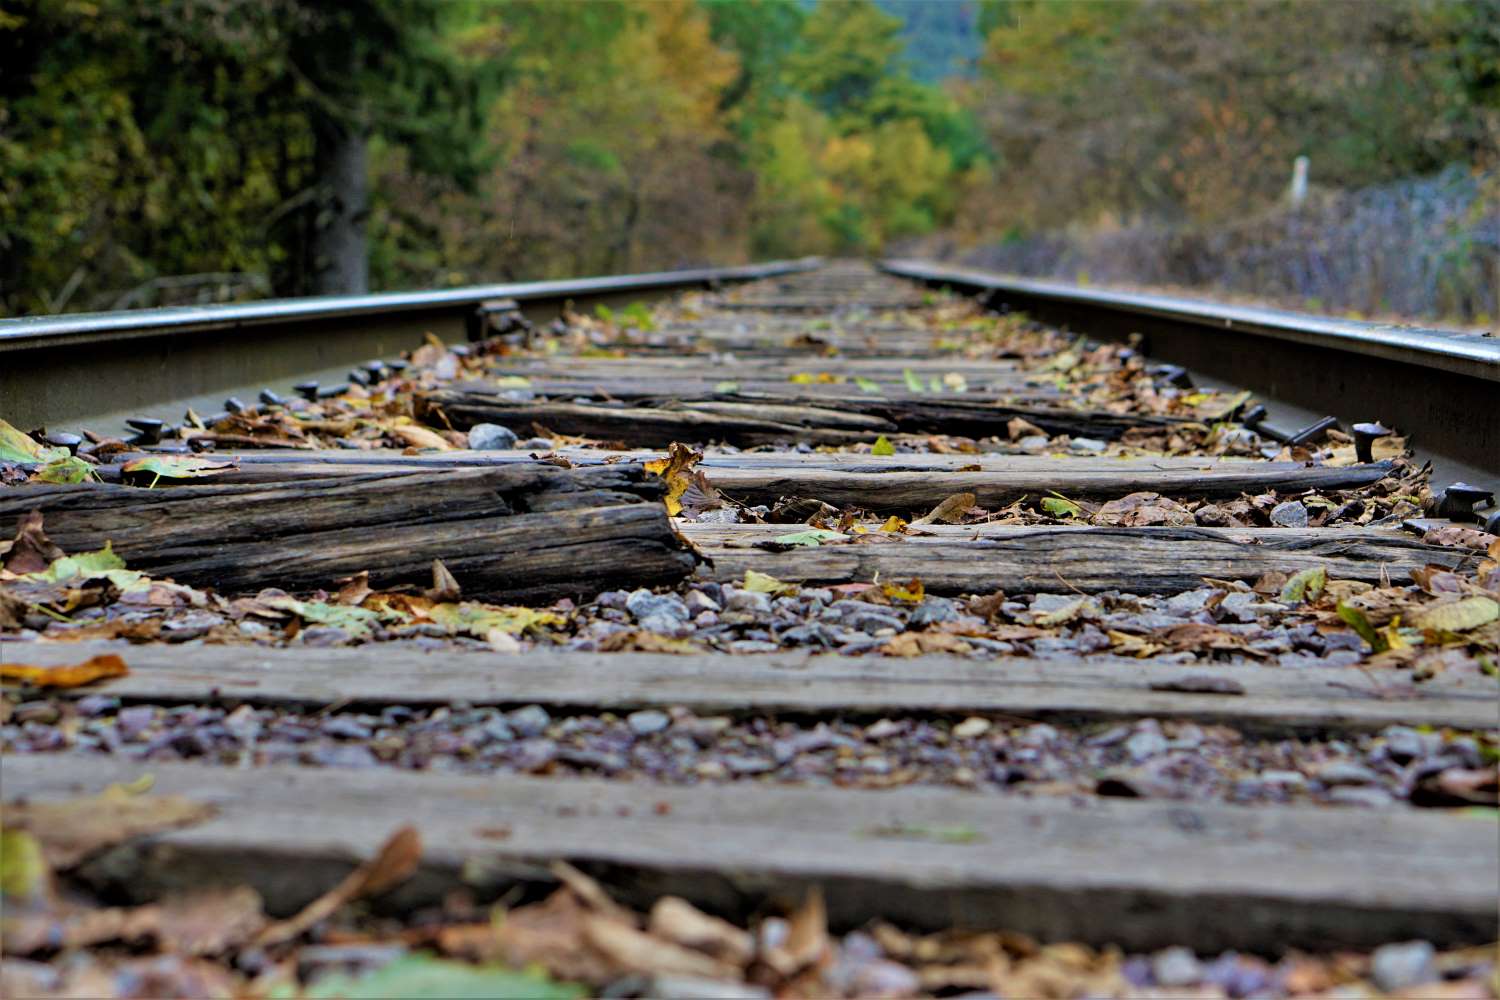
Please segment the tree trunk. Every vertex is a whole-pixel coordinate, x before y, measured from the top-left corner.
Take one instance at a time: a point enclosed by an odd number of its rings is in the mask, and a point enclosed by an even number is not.
[[[314,294],[361,294],[368,291],[368,256],[366,226],[368,210],[367,151],[368,136],[359,125],[325,119],[316,130],[318,182],[324,193],[318,206],[313,238],[314,273],[311,287]]]

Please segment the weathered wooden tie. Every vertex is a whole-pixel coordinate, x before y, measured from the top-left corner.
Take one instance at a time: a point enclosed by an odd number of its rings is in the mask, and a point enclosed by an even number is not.
[[[1148,949],[1190,941],[1201,951],[1371,946],[1412,937],[1466,943],[1494,938],[1500,873],[1493,823],[1456,815],[1388,811],[1376,823],[1365,810],[1294,807],[1256,808],[1172,802],[1036,800],[925,788],[883,791],[745,786],[645,787],[635,782],[282,767],[243,770],[214,766],[29,755],[5,763],[5,796],[41,800],[92,792],[151,773],[154,793],[184,795],[219,806],[215,819],[116,849],[82,875],[135,898],[219,884],[252,884],[282,913],[305,903],[355,860],[371,854],[396,825],[419,816],[424,847],[422,874],[404,888],[400,904],[434,903],[459,884],[483,895],[498,895],[520,880],[546,879],[546,863],[560,857],[606,877],[612,889],[640,904],[670,892],[716,912],[744,913],[772,901],[795,902],[813,886],[822,888],[835,927],[857,927],[873,914],[918,928],[1004,928],[1043,937]]]

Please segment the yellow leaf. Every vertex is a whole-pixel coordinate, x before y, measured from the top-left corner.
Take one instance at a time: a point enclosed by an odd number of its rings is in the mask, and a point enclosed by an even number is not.
[[[889,533],[899,533],[907,526],[908,522],[898,516],[892,515],[880,526],[879,531]]]
[[[681,514],[682,507],[681,498],[693,482],[691,471],[698,461],[703,457],[702,453],[678,442],[671,442],[667,458],[647,461],[644,465],[645,471],[659,476],[667,482],[667,493],[663,500],[670,516]]]
[[[768,574],[753,570],[746,570],[744,580],[741,585],[742,589],[752,592],[766,593],[777,595],[795,592],[798,587],[794,584],[790,584],[780,580]]]
[[[1464,632],[1480,627],[1500,617],[1500,603],[1486,596],[1474,595],[1456,601],[1424,608],[1412,616],[1412,624],[1425,630],[1452,632]]]
[[[877,456],[891,456],[895,454],[895,448],[886,436],[882,434],[877,439],[872,447],[871,454]]]
[[[101,654],[79,664],[63,666],[36,666],[20,664],[0,664],[0,681],[30,684],[37,687],[74,688],[103,679],[128,675],[128,670],[124,662],[118,654]]]
[[[924,599],[925,593],[924,583],[920,579],[914,578],[905,584],[889,583],[881,584],[881,590],[888,599],[912,603],[919,603]]]

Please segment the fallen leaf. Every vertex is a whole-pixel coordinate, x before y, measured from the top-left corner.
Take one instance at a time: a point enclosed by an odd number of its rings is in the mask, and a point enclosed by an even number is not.
[[[1089,521],[1098,526],[1124,526],[1129,527],[1158,525],[1175,526],[1191,526],[1197,524],[1194,514],[1181,504],[1153,492],[1138,492],[1104,503]]]
[[[643,466],[647,472],[660,476],[667,483],[667,492],[664,500],[669,516],[678,516],[683,510],[681,499],[693,482],[691,471],[703,454],[675,441],[670,444],[668,458],[646,461]]]
[[[55,561],[65,556],[63,550],[48,539],[43,530],[43,516],[40,511],[34,510],[22,516],[16,536],[9,549],[4,555],[3,568],[19,575],[43,572]]]
[[[1450,524],[1428,530],[1422,538],[1423,543],[1460,548],[1485,550],[1500,540],[1499,536],[1482,531],[1478,529],[1455,524]]]
[[[390,836],[373,859],[359,866],[336,886],[310,903],[295,915],[267,926],[254,939],[255,947],[266,948],[295,939],[316,924],[327,919],[348,903],[361,897],[378,895],[406,880],[415,872],[420,861],[422,846],[420,835],[414,827],[404,826]]]
[[[368,571],[363,571],[340,581],[341,585],[335,599],[335,603],[347,606],[358,606],[372,593],[369,583],[369,576]]]
[[[718,959],[740,966],[746,966],[753,956],[753,941],[749,933],[729,922],[702,912],[683,899],[673,896],[665,896],[657,900],[650,911],[648,929],[653,935],[708,954]]]
[[[739,967],[706,954],[656,937],[620,920],[596,913],[585,916],[583,923],[584,939],[621,970],[639,974],[688,976],[719,980],[737,978],[741,971]]]
[[[881,591],[888,598],[894,601],[900,601],[912,603],[919,603],[925,598],[925,589],[922,580],[913,577],[907,584],[889,583],[881,584]]]
[[[1339,617],[1353,628],[1365,642],[1369,644],[1374,652],[1378,653],[1382,652],[1387,648],[1387,644],[1381,634],[1371,624],[1361,610],[1342,600],[1337,606],[1337,613]]]
[[[753,570],[746,570],[741,588],[748,591],[777,595],[793,593],[798,589],[797,585],[784,582],[768,574]]]
[[[782,977],[789,978],[808,968],[821,965],[831,957],[832,950],[828,933],[826,909],[821,889],[814,888],[808,894],[804,902],[788,919],[786,936],[783,941],[765,951],[762,957],[766,964]]]
[[[1064,518],[1078,518],[1083,514],[1080,505],[1054,492],[1052,496],[1042,498],[1040,502],[1044,511],[1053,517]]]
[[[909,522],[895,515],[891,515],[880,527],[878,530],[885,533],[900,533],[907,526]]]
[[[13,904],[19,901],[40,901],[49,891],[51,872],[39,841],[31,834],[19,828],[0,829],[0,894],[9,898]],[[7,933],[6,947],[9,951],[10,940]]]
[[[52,448],[41,445],[6,421],[0,418],[0,461],[18,463],[45,463],[67,456],[70,452],[65,448]]]
[[[1321,566],[1302,570],[1291,576],[1281,590],[1279,598],[1282,603],[1291,604],[1301,604],[1304,600],[1309,602],[1316,601],[1323,592],[1327,582],[1326,570]]]
[[[395,424],[385,427],[386,431],[409,447],[428,450],[447,451],[454,450],[454,446],[437,432],[428,428],[409,424]]]
[[[1411,615],[1411,625],[1426,630],[1457,633],[1470,631],[1500,618],[1500,603],[1493,599],[1482,595],[1474,595],[1456,600],[1428,605]]]
[[[88,462],[76,456],[67,455],[49,461],[33,474],[31,481],[55,484],[75,484],[98,478],[93,466]]]
[[[889,656],[909,657],[937,653],[966,653],[972,651],[973,647],[958,636],[941,632],[904,632],[889,639],[881,648],[881,652]]]
[[[1009,440],[1016,441],[1023,438],[1036,436],[1047,437],[1046,432],[1036,425],[1022,418],[1018,417],[1009,420],[1006,426]]]
[[[68,870],[101,850],[137,837],[203,822],[217,813],[215,806],[174,795],[158,796],[136,793],[122,785],[112,785],[97,795],[58,801],[31,801],[9,804],[4,807],[5,828],[29,831],[38,841],[48,864],[55,870]]]
[[[854,382],[861,392],[872,394],[881,394],[882,390],[878,383],[868,378],[855,376]]]
[[[875,456],[879,456],[883,457],[896,455],[895,449],[892,443],[884,434],[878,436],[871,449],[871,454]]]
[[[424,592],[424,596],[434,601],[443,602],[457,602],[461,596],[461,586],[445,565],[440,559],[434,559],[431,567],[433,583],[431,587]]]
[[[959,493],[948,497],[927,514],[910,522],[914,526],[937,522],[953,524],[962,522],[965,513],[975,505],[976,497],[975,493]]]
[[[45,688],[74,688],[104,679],[126,676],[129,672],[122,658],[116,654],[110,653],[97,655],[81,663],[62,666],[38,666],[10,663],[0,664],[0,681],[22,684]]]
[[[909,368],[905,368],[902,373],[903,378],[906,388],[911,392],[917,394],[925,393],[925,387],[921,379]]]
[[[810,528],[805,530],[774,537],[771,541],[778,545],[796,547],[817,547],[827,542],[844,541],[849,539],[841,532],[818,528]]]
[[[153,455],[125,462],[121,467],[122,476],[132,476],[149,474],[153,476],[150,485],[154,485],[159,478],[178,479],[204,478],[215,475],[226,470],[236,468],[236,462],[217,462],[192,456],[170,455]]]
[[[583,996],[585,991],[578,986],[556,982],[533,970],[519,971],[501,966],[480,966],[423,955],[404,955],[364,974],[340,973],[321,977],[297,994],[305,1000],[389,1000],[393,998],[440,998],[444,1000],[572,1000]]]

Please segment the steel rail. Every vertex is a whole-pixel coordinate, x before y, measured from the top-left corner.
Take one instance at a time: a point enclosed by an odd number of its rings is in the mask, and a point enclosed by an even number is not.
[[[1478,333],[1358,321],[1260,307],[1229,304],[1156,294],[1094,289],[1071,284],[1036,280],[909,260],[885,260],[881,266],[890,273],[930,283],[940,283],[975,292],[989,292],[1004,298],[1030,298],[1072,305],[1086,304],[1098,309],[1200,325],[1204,328],[1263,336],[1430,367],[1492,381],[1500,381],[1500,339]]]
[[[1318,415],[1331,414],[1348,422],[1378,420],[1411,435],[1422,452],[1500,477],[1500,341],[1494,335],[1357,321],[1157,294],[1097,289],[909,259],[888,259],[879,265],[890,274],[981,297],[988,306],[1023,311],[1043,321],[1102,339],[1138,338],[1143,352],[1158,360],[1180,364],[1200,375],[1252,389],[1263,396]]]
[[[0,320],[0,417],[27,428],[76,424],[106,429],[132,411],[180,407],[184,404],[217,406],[216,398],[309,377],[338,377],[340,368],[414,349],[428,332],[448,341],[463,340],[484,310],[511,302],[535,322],[555,316],[567,302],[616,304],[688,289],[755,280],[814,269],[822,263],[817,257],[746,265],[519,283],[499,283],[448,289],[260,301],[219,305],[175,307]]]
[[[498,283],[448,289],[280,299],[216,305],[169,307],[0,319],[0,353],[39,345],[76,344],[99,340],[232,329],[287,323],[458,308],[473,308],[488,300],[511,299],[519,303],[550,302],[568,298],[589,299],[620,294],[675,290],[696,285],[753,280],[817,268],[818,257],[748,265],[518,283]]]

